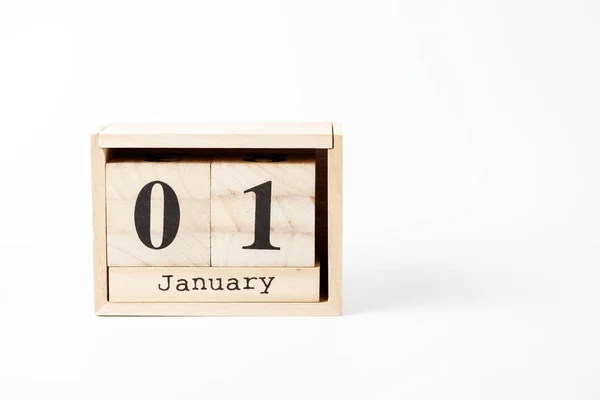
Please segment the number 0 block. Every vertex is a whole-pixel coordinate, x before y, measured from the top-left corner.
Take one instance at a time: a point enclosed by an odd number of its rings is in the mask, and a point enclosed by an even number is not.
[[[315,267],[315,159],[298,159],[276,156],[267,158],[223,159],[213,161],[211,169],[211,259],[212,267]]]
[[[178,160],[167,162],[141,161],[110,162],[106,164],[106,198],[107,262],[109,267],[125,267],[146,266],[161,267],[210,266],[210,160]]]

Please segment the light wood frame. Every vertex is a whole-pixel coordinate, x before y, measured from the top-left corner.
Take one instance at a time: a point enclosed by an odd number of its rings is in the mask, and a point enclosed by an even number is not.
[[[329,123],[257,124],[117,124],[106,127],[91,135],[92,208],[93,218],[94,302],[96,314],[102,316],[292,316],[298,315],[313,316],[342,315],[342,137],[341,124]],[[105,168],[111,148],[235,148],[260,149],[276,148],[297,149],[327,149],[327,237],[328,298],[315,303],[117,303],[109,301],[108,288],[108,273],[106,249],[106,205]]]

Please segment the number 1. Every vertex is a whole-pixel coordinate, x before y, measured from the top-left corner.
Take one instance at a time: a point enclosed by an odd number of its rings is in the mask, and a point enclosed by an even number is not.
[[[243,193],[254,192],[256,198],[255,215],[255,230],[254,243],[248,246],[243,246],[242,249],[275,250],[280,250],[280,247],[276,247],[270,244],[271,204],[272,181],[268,181],[245,191]]]

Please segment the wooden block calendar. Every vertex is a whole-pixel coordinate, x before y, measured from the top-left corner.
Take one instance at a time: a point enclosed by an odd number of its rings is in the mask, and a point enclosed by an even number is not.
[[[342,227],[342,138],[340,125],[329,123],[251,123],[247,124],[116,124],[105,127],[91,137],[93,205],[95,308],[98,315],[341,315]]]

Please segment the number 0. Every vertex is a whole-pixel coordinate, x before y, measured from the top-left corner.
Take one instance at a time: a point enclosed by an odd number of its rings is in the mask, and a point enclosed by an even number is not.
[[[180,222],[180,209],[177,196],[173,189],[167,184],[161,181],[153,181],[144,186],[139,193],[135,204],[134,219],[136,231],[139,238],[146,247],[153,249],[163,249],[169,246],[174,240],[177,234]],[[157,248],[152,244],[150,231],[151,195],[152,190],[155,185],[160,185],[163,191],[164,199],[163,232],[162,243]]]

